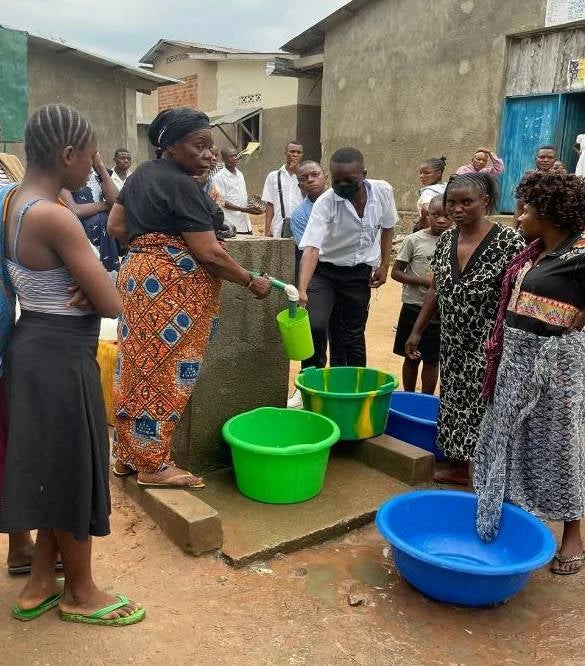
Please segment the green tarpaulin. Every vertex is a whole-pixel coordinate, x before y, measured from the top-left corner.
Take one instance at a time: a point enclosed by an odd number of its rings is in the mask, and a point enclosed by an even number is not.
[[[0,143],[20,142],[24,141],[24,129],[28,114],[28,77],[27,66],[28,42],[27,33],[5,29],[0,25]]]

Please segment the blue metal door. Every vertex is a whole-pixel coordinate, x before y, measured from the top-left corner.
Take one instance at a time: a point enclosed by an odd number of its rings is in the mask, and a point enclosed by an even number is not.
[[[549,95],[507,98],[505,101],[500,138],[500,154],[505,164],[505,170],[500,183],[501,187],[499,206],[501,212],[512,213],[515,208],[514,190],[526,171],[534,168],[534,162],[537,149],[544,144],[554,144],[557,137],[560,118],[560,95]]]

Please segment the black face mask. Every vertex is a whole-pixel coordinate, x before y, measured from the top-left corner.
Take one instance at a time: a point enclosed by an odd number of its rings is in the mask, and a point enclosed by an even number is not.
[[[336,194],[341,197],[345,199],[350,199],[356,195],[359,191],[361,187],[361,182],[355,182],[353,183],[341,184],[337,184],[333,185],[333,189]]]

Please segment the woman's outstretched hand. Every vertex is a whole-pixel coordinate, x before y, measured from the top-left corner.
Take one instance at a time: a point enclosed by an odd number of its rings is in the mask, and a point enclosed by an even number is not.
[[[256,277],[252,282],[249,287],[249,289],[254,295],[257,299],[263,299],[267,297],[271,290],[272,286],[270,280],[264,277]]]

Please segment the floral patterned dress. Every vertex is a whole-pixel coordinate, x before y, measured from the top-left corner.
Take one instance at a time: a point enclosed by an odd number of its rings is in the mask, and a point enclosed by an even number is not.
[[[475,250],[464,269],[460,272],[457,254],[459,228],[445,232],[439,240],[431,265],[435,278],[441,325],[441,379],[440,396],[441,400],[438,424],[438,446],[451,460],[472,461],[485,408],[481,393],[485,364],[484,346],[491,334],[495,321],[502,279],[508,263],[525,246],[521,236],[511,228],[495,224]]]

